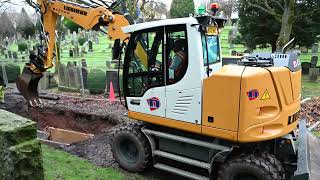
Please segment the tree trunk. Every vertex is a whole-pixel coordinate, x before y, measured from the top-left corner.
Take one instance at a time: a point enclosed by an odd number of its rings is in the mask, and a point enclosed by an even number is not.
[[[285,44],[289,42],[293,24],[294,20],[294,16],[295,0],[285,0],[286,6],[284,7],[284,11],[282,17],[282,23],[281,28],[278,39],[277,40],[277,46],[276,50],[279,51],[281,51]]]

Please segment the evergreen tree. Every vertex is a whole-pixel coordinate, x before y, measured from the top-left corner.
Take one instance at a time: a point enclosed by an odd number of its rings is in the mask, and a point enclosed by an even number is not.
[[[193,0],[173,0],[171,5],[170,12],[170,16],[171,18],[175,18],[188,17],[190,13],[191,14],[194,14],[195,12],[195,6]]]
[[[294,12],[286,13],[286,7],[289,3],[282,1],[267,1],[267,7],[265,2],[253,0],[239,0],[239,30],[242,36],[241,38],[249,48],[253,49],[259,46],[265,47],[268,43],[271,45],[273,51],[281,49],[285,43],[287,43],[291,38],[295,37],[297,46],[298,45],[310,47],[315,42],[319,41],[319,37],[316,36],[320,34],[320,24],[318,23],[320,20],[320,2],[316,0],[301,0],[303,1],[294,0],[294,6],[292,10]]]

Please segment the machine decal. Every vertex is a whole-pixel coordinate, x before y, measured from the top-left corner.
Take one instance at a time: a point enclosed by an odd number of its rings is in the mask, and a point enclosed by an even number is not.
[[[153,111],[159,109],[161,105],[160,101],[157,97],[153,97],[149,99],[147,99],[147,102],[149,106],[151,111]]]
[[[270,95],[267,89],[266,89],[263,94],[261,98],[261,100],[266,100],[271,99]]]
[[[250,101],[257,99],[257,98],[259,95],[259,91],[255,89],[249,91],[248,90],[247,95]]]
[[[300,62],[298,58],[297,60],[294,60],[293,63],[293,67],[296,68],[299,66],[300,66]]]

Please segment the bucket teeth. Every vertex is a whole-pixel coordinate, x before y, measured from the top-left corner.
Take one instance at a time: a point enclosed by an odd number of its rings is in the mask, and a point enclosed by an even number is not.
[[[16,84],[17,88],[19,91],[27,101],[30,106],[35,107],[40,107],[42,103],[39,97],[38,88],[38,84],[42,76],[41,74],[35,74],[30,71],[27,67],[24,67],[22,74],[17,78]]]

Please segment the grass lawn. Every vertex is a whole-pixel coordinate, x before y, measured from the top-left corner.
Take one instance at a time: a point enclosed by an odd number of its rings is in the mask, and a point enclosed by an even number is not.
[[[305,75],[303,76],[302,77],[302,99],[314,97],[320,96],[320,83],[319,79],[317,82],[311,82],[309,81],[309,77]]]
[[[43,160],[45,173],[45,179],[48,180],[123,180],[128,179],[133,180],[144,179],[140,176],[135,174],[125,174],[116,169],[110,168],[106,168],[98,167],[89,162],[85,160],[62,151],[54,149],[45,145],[42,145]]]

